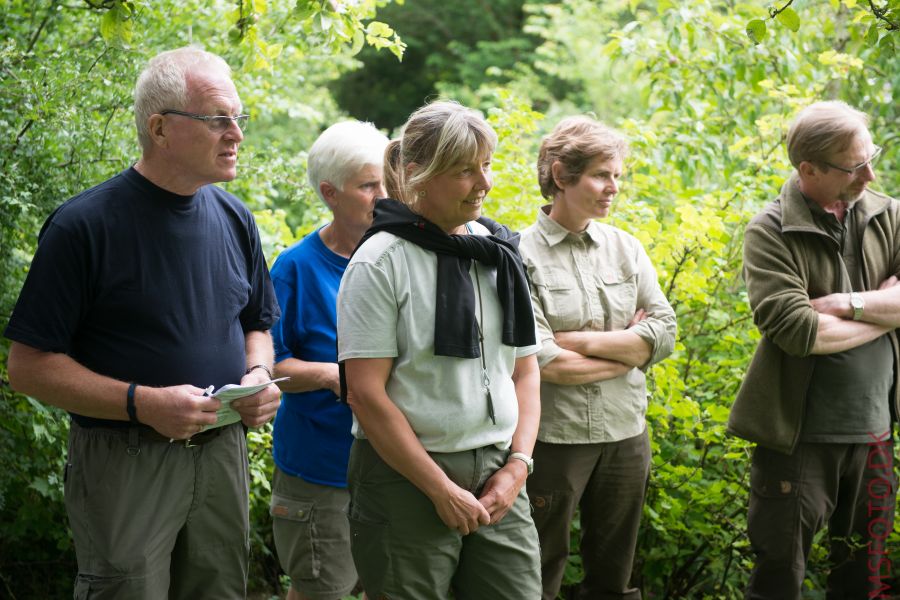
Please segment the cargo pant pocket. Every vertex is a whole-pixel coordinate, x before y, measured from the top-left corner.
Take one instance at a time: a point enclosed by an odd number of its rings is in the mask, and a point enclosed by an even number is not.
[[[349,518],[351,545],[351,551],[358,575],[366,593],[369,598],[377,599],[388,598],[384,591],[388,584],[391,571],[391,559],[387,537],[387,524],[368,519],[359,515],[351,503]]]
[[[758,446],[751,462],[749,507],[748,512],[748,536],[758,556],[756,560],[790,565],[794,569],[804,569],[806,558],[802,537],[803,533],[801,505],[802,459],[798,456],[786,456]]]
[[[273,493],[270,505],[270,513],[273,518],[273,533],[282,568],[293,578],[314,579],[319,576],[320,563],[316,540],[316,533],[313,502],[299,500]]]
[[[82,574],[77,574],[75,581],[73,596],[74,600],[114,600],[125,597],[141,597],[146,590],[141,588],[141,585],[134,585],[144,582],[140,579],[134,580],[126,576],[105,576]]]

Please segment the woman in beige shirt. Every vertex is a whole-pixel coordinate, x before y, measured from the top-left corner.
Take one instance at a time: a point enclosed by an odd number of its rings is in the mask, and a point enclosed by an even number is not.
[[[541,347],[537,358],[541,369],[541,424],[534,452],[534,472],[527,485],[542,548],[543,599],[556,598],[568,557],[570,524],[577,506],[581,507],[581,551],[585,574],[577,597],[595,599],[640,599],[640,590],[629,586],[640,518],[649,474],[650,448],[645,419],[647,397],[644,370],[673,352],[676,329],[675,314],[660,289],[654,269],[639,241],[620,229],[593,221],[608,216],[617,192],[627,145],[621,134],[588,117],[565,118],[542,143],[537,165],[542,195],[553,203],[540,209],[537,223],[524,232],[520,249],[531,280],[531,291]]]

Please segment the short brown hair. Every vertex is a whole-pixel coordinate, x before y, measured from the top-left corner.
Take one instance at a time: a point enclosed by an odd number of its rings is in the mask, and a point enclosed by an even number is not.
[[[815,162],[827,168],[824,163],[832,160],[834,155],[847,149],[862,131],[867,131],[869,119],[866,114],[853,108],[841,101],[820,101],[801,110],[790,125],[787,137],[787,148],[790,162],[797,169],[801,162]]]
[[[542,197],[552,199],[560,190],[553,177],[552,166],[557,160],[563,168],[559,178],[566,184],[575,184],[593,159],[600,157],[606,160],[625,157],[628,152],[628,143],[621,133],[588,116],[575,116],[564,118],[542,142],[537,163],[538,176]]]

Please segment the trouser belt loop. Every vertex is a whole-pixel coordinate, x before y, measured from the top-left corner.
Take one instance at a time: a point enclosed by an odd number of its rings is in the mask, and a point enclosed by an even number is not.
[[[128,436],[128,445],[126,451],[130,456],[136,456],[140,453],[139,436],[139,427],[133,426],[129,427]]]

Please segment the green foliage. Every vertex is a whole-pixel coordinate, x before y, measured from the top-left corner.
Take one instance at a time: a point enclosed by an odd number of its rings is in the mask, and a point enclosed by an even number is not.
[[[408,45],[402,64],[382,53],[377,53],[372,49],[364,49],[358,57],[362,64],[360,69],[346,73],[332,85],[335,96],[342,107],[356,118],[373,122],[379,127],[393,129],[403,124],[408,115],[428,99],[440,95],[450,97],[473,105],[476,101],[468,92],[486,81],[497,84],[509,81],[520,67],[531,63],[534,49],[540,39],[522,30],[525,0],[507,0],[452,2],[437,0],[418,0],[414,3],[386,7],[382,14],[402,35]]]
[[[207,49],[223,56],[235,69],[234,77],[246,110],[252,115],[251,129],[241,154],[242,176],[228,187],[256,210],[267,254],[271,257],[322,218],[321,204],[305,183],[305,150],[321,129],[340,115],[324,84],[352,65],[351,53],[360,50],[359,39],[401,56],[404,43],[387,27],[372,20],[384,0],[293,2],[202,0],[167,1],[145,0],[42,1],[6,0],[0,9],[0,192],[0,330],[5,327],[28,268],[42,222],[65,199],[108,178],[135,161],[140,153],[133,130],[132,89],[140,68],[157,52],[199,41]],[[70,589],[75,563],[62,502],[62,489],[68,422],[66,414],[12,391],[6,375],[7,340],[0,339],[0,502],[0,595],[11,597],[60,597]],[[271,472],[268,428],[250,435],[254,489],[252,497],[254,574],[250,587],[276,588],[279,573],[271,552],[266,473]]]
[[[830,0],[831,7],[838,11],[842,6],[853,13],[853,23],[863,23],[869,26],[865,34],[866,43],[878,53],[890,58],[895,53],[896,35],[900,30],[900,0],[888,0],[882,4],[874,2],[858,2],[858,0]],[[782,7],[770,6],[768,19],[773,21],[795,33],[799,31],[802,17],[791,7],[793,0],[788,0]],[[758,44],[765,39],[767,32],[766,19],[754,18],[747,23],[746,30],[748,36],[753,43]]]
[[[29,265],[41,222],[61,201],[123,169],[139,156],[132,125],[131,88],[142,63],[159,51],[197,41],[228,60],[252,124],[241,150],[240,177],[226,186],[254,209],[268,260],[327,218],[327,210],[305,182],[307,148],[320,130],[347,112],[393,127],[427,97],[441,93],[484,108],[499,135],[487,215],[520,229],[532,223],[541,203],[534,166],[539,139],[564,115],[589,112],[624,131],[633,146],[612,221],[642,241],[679,316],[679,340],[674,356],[651,369],[649,421],[653,436],[653,471],[635,574],[646,595],[662,598],[737,598],[751,562],[745,528],[749,446],[723,434],[727,413],[757,339],[740,277],[742,232],[747,219],[774,195],[790,170],[781,141],[792,113],[815,98],[841,98],[871,114],[875,142],[886,147],[876,184],[896,197],[900,177],[897,162],[900,67],[896,53],[898,1],[813,0],[796,7],[786,0],[772,7],[721,0],[607,0],[413,2],[386,7],[383,0],[183,0],[6,1],[0,12],[0,328],[5,325]],[[0,340],[0,534],[0,593],[13,597],[50,596],[69,587],[74,564],[61,498],[67,419],[61,412],[12,392],[5,372],[7,341]],[[273,556],[268,508],[271,428],[250,433],[253,588],[270,592],[284,585]],[[574,555],[566,571],[567,586],[581,578],[581,563]],[[809,589],[822,589],[823,568],[810,572]],[[813,553],[824,560],[824,548],[817,544]],[[896,532],[888,546],[898,548]]]
[[[897,59],[871,41],[871,14],[837,6],[795,13],[784,8],[769,29],[761,9],[710,0],[685,3],[569,0],[555,5],[534,7],[527,28],[545,38],[534,66],[568,82],[574,92],[548,105],[546,119],[528,109],[528,99],[492,91],[499,107],[491,116],[502,140],[495,156],[496,182],[487,211],[517,225],[530,224],[539,201],[534,170],[535,132],[546,131],[563,115],[588,111],[623,130],[633,147],[611,222],[640,238],[656,266],[661,283],[678,314],[679,339],[674,356],[650,370],[651,401],[647,417],[653,434],[653,474],[641,534],[636,579],[647,595],[674,598],[738,598],[753,561],[745,532],[750,448],[745,442],[724,436],[729,408],[758,339],[740,277],[742,233],[748,219],[775,194],[791,169],[782,146],[787,124],[796,109],[820,98],[838,97],[864,109],[873,117],[872,130],[880,145],[896,139],[897,105],[892,99],[900,81]],[[879,167],[880,186],[891,194],[900,182],[895,148]],[[546,98],[535,77],[524,76],[508,87]],[[821,560],[807,579],[810,590],[823,590],[825,568]],[[571,585],[581,577],[580,561],[573,555],[564,582]],[[743,34],[756,19],[752,42]]]

